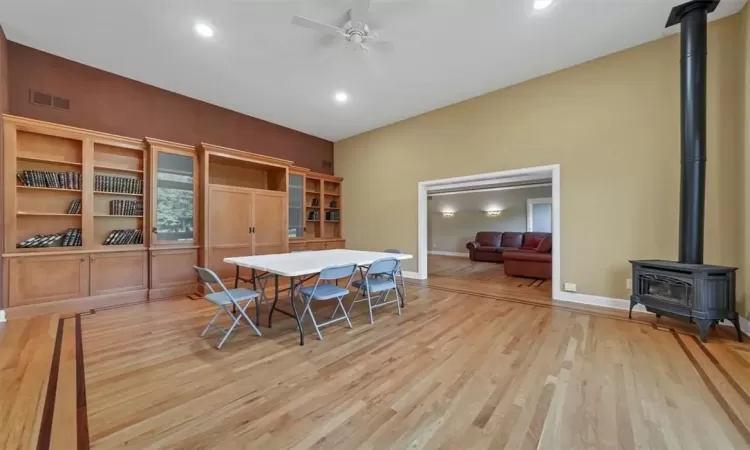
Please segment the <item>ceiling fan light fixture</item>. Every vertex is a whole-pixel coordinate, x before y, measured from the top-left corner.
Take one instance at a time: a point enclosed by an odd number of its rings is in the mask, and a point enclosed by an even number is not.
[[[334,96],[334,100],[335,99],[337,103],[342,104],[347,102],[349,98],[348,94],[346,92],[342,91],[337,91]]]
[[[214,36],[214,29],[208,24],[204,22],[196,22],[194,26],[194,31],[200,36],[204,38],[210,38]]]
[[[542,10],[548,8],[553,2],[553,0],[534,0],[533,5],[534,9],[537,10]]]

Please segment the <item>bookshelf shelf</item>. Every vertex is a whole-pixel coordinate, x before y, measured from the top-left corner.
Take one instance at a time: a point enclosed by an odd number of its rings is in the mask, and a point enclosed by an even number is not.
[[[306,193],[311,194],[318,194],[319,196],[320,192],[321,191],[311,190],[307,190]]]
[[[73,192],[80,193],[83,191],[79,189],[51,188],[53,187],[41,187],[31,186],[17,185],[16,188],[26,190],[50,191]]]
[[[142,174],[144,171],[140,169],[133,169],[107,165],[94,165],[95,172],[96,170],[104,171],[110,171],[126,173],[137,174]]]
[[[19,216],[42,217],[48,216],[53,217],[81,217],[81,214],[75,214],[57,213],[35,212],[22,212],[20,211],[16,213]]]
[[[44,158],[40,157],[36,157],[24,155],[18,155],[16,160],[23,161],[36,162],[49,164],[53,164],[74,167],[81,167],[83,163]]]
[[[122,215],[102,214],[95,214],[94,217],[100,218],[104,217],[109,218],[141,218],[141,219],[145,216],[139,215]]]
[[[138,197],[143,197],[143,194],[126,193],[116,192],[98,191],[94,191],[94,194],[109,195],[125,196]]]

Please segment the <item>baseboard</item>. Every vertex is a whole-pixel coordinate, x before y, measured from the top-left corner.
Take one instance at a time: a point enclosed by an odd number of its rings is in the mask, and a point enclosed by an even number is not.
[[[425,277],[421,277],[419,273],[417,272],[403,271],[403,277],[406,278],[412,279],[423,280],[427,278]]]
[[[467,252],[457,252],[437,251],[428,251],[428,255],[448,256],[465,257],[467,258],[471,255]]]
[[[567,292],[562,291],[553,300],[563,301],[622,310],[628,310],[630,306],[630,301],[628,300],[584,294]],[[750,321],[740,316],[740,329],[746,335],[750,336]],[[645,306],[638,304],[634,306],[633,311],[646,312]],[[719,325],[734,327],[733,323],[727,320],[723,320]]]
[[[630,306],[629,300],[598,296],[586,294],[567,292],[562,291],[553,299],[559,301],[564,301],[589,305],[624,310],[628,310]],[[634,307],[633,311],[646,311],[644,306],[639,304]]]
[[[2,323],[6,321],[5,311],[4,310],[0,310],[0,323]]]

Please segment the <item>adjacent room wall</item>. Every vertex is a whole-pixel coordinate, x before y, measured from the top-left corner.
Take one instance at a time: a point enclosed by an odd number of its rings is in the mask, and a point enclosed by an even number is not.
[[[338,142],[335,146],[336,174],[344,177],[347,206],[344,230],[350,247],[368,249],[395,247],[417,254],[417,185],[419,181],[553,164],[561,164],[561,282],[576,282],[581,293],[628,299],[626,280],[630,275],[629,259],[677,258],[678,241],[680,144],[679,73],[679,37],[674,35]],[[708,127],[705,262],[737,266],[741,262],[743,250],[738,244],[740,229],[740,158],[742,153],[743,75],[742,16],[737,15],[710,23],[708,57]],[[416,271],[416,258],[405,264],[405,270]],[[387,167],[387,184],[381,170],[362,170],[371,167]]]
[[[332,173],[333,146],[331,142],[261,120],[103,71],[9,41],[8,48],[9,52],[10,114],[136,138],[153,137],[191,145],[204,142],[295,161],[296,165],[306,167],[318,172]],[[63,111],[35,105],[29,102],[30,89],[70,99],[72,111]]]
[[[499,191],[470,193],[434,197],[429,201],[428,232],[428,250],[433,251],[469,254],[465,244],[473,240],[478,231],[512,231],[523,232],[527,230],[527,198],[548,198],[552,196],[551,187],[537,187]],[[500,216],[490,217],[484,211],[497,208],[502,210]],[[452,217],[444,217],[441,211],[450,210],[456,211]]]
[[[0,26],[0,114],[8,112],[8,43],[2,26]],[[3,147],[4,141],[2,116],[0,116],[0,157],[3,153]],[[0,293],[4,292],[3,276],[0,276]],[[3,200],[4,196],[0,195],[0,211],[4,211]],[[4,295],[0,295],[0,310],[4,309],[3,299]],[[3,170],[0,170],[0,186],[3,186]],[[3,223],[0,220],[0,236],[2,236],[4,231]],[[4,273],[3,270],[3,261],[0,257],[0,274]],[[4,252],[3,243],[0,243],[0,251]]]

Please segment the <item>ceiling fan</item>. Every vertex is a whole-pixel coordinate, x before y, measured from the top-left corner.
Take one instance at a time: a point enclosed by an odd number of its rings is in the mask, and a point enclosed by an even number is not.
[[[393,43],[386,41],[382,41],[374,30],[374,22],[369,16],[370,0],[353,0],[352,7],[332,24],[328,24],[304,17],[295,15],[292,20],[292,24],[314,30],[322,33],[331,40],[339,38],[346,43],[346,47],[355,51],[368,51],[373,50],[385,52],[393,51]]]

